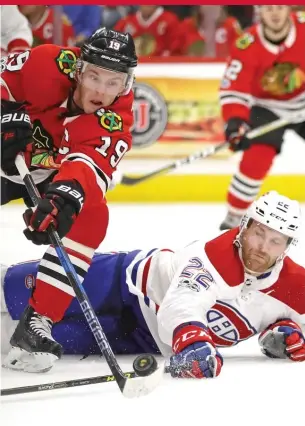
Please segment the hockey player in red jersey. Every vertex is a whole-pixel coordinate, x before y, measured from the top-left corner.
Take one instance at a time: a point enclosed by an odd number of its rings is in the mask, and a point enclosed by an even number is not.
[[[19,5],[19,9],[23,15],[27,18],[31,26],[33,34],[34,39],[33,46],[37,46],[41,44],[53,43],[54,31],[54,11],[50,8],[44,5]],[[62,45],[67,46],[71,46],[75,45],[75,36],[74,32],[73,27],[67,16],[63,14],[62,17]]]
[[[182,55],[195,56],[203,56],[205,53],[205,40],[204,29],[205,21],[204,12],[206,6],[198,6],[194,16],[186,18],[181,22],[181,32],[183,35],[180,52]],[[215,56],[218,58],[227,58],[232,44],[241,33],[241,28],[236,18],[226,15],[223,8],[219,7],[219,16],[216,23],[215,42],[216,49]]]
[[[287,255],[291,245],[296,245],[301,229],[300,204],[273,191],[256,200],[247,212],[239,228],[228,231],[209,241],[195,241],[179,250],[160,248],[111,253],[97,253],[83,283],[115,354],[158,353],[171,357],[170,362],[179,377],[211,378],[219,375],[222,369],[221,348],[234,346],[257,335],[262,353],[272,358],[285,358],[295,362],[305,362],[305,268],[297,264]],[[1,318],[4,327],[2,348],[7,348],[13,319],[18,320],[27,302],[28,294],[36,287],[38,262],[23,262],[2,271],[3,298],[7,306]],[[85,321],[78,302],[73,300],[62,321],[55,325],[53,335],[63,346],[67,354],[82,354],[99,353],[99,349]],[[3,361],[4,366],[18,370],[37,371],[40,367],[34,362],[15,363],[14,350],[5,349],[10,352]]]
[[[139,6],[139,10],[134,14],[129,15],[119,21],[115,27],[116,30],[130,33],[134,38],[138,56],[166,56],[176,54],[178,50],[180,41],[179,34],[179,21],[175,14],[169,11],[164,10],[162,6],[152,6],[145,5]]]
[[[220,230],[236,227],[245,211],[258,194],[264,179],[268,175],[274,159],[281,150],[285,128],[278,129],[250,142],[243,135],[248,130],[270,122],[280,117],[286,118],[305,108],[305,55],[299,52],[304,52],[305,38],[305,21],[303,12],[291,14],[289,6],[273,5],[267,6],[259,6],[260,22],[248,30],[238,39],[233,47],[221,85],[220,92],[220,99],[225,127],[226,138],[231,144],[233,151],[244,150],[238,169],[232,178],[227,197],[228,205],[228,214],[221,225]],[[305,138],[305,122],[288,126]]]
[[[49,44],[40,46],[19,55],[11,55],[5,60],[2,76],[1,146],[2,190],[2,203],[25,196],[26,191],[17,175],[14,160],[18,152],[24,151],[34,179],[38,183],[43,196],[35,209],[28,208],[23,215],[27,227],[23,234],[35,244],[49,244],[47,229],[50,223],[54,224],[80,279],[85,277],[95,250],[104,239],[108,225],[108,211],[105,196],[117,165],[131,146],[133,117],[132,107],[133,97],[132,87],[137,59],[133,40],[130,35],[101,28],[92,35],[82,48],[65,48]],[[60,357],[61,347],[51,336],[52,324],[60,320],[74,296],[74,292],[69,284],[54,248],[49,246],[40,264],[36,288],[11,341],[13,346],[23,351],[40,351],[47,364]]]

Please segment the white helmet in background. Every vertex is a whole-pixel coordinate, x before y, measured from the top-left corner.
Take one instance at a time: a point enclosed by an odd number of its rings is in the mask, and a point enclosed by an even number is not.
[[[298,201],[289,199],[288,197],[281,195],[275,191],[271,191],[261,196],[258,200],[257,200],[252,203],[246,214],[242,217],[240,228],[241,231],[248,226],[250,220],[254,220],[269,227],[270,228],[283,234],[289,237],[289,243],[296,245],[300,234],[301,226],[301,209]]]

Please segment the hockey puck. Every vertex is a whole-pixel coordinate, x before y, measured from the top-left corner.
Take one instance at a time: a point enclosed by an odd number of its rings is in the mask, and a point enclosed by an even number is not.
[[[156,371],[158,365],[157,361],[153,355],[147,354],[143,354],[145,355],[140,355],[134,360],[133,364],[133,368],[135,372],[138,376],[147,376],[151,374]]]

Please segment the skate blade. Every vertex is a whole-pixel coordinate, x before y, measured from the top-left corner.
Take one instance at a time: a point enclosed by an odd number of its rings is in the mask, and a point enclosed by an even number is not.
[[[30,373],[40,373],[49,371],[53,367],[54,363],[58,360],[58,357],[51,353],[35,352],[31,353],[24,350],[18,347],[12,347],[8,355],[3,359],[2,367],[7,368],[14,370],[27,372]]]

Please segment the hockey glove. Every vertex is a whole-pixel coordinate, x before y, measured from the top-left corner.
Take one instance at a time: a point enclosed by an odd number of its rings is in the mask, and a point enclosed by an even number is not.
[[[270,358],[288,358],[293,361],[305,361],[305,339],[299,326],[294,321],[287,319],[283,319],[271,325],[263,332],[259,335],[259,344],[263,353]]]
[[[81,211],[84,200],[84,192],[80,184],[76,181],[59,181],[51,183],[47,189],[44,198],[39,201],[37,207],[28,209],[22,214],[27,227],[24,231],[25,237],[37,245],[50,244],[49,238],[47,230],[51,222],[55,226],[60,238],[64,237],[70,230],[76,218]]]
[[[250,147],[250,141],[245,137],[245,133],[249,131],[250,127],[248,123],[244,120],[240,118],[236,117],[228,120],[226,124],[225,131],[226,140],[230,143],[230,149],[235,152],[238,151],[244,151]]]
[[[25,152],[28,145],[32,144],[32,127],[30,118],[24,107],[24,104],[20,103],[12,102],[5,100],[1,100],[1,166],[2,170],[8,175],[19,175],[15,163],[15,159],[18,153],[22,151]]]
[[[223,362],[222,356],[220,354],[216,349],[208,330],[202,323],[191,322],[189,323],[184,323],[174,331],[173,344],[173,351],[175,355],[171,356],[170,361],[171,373],[172,377],[189,378],[212,378],[219,375]]]

